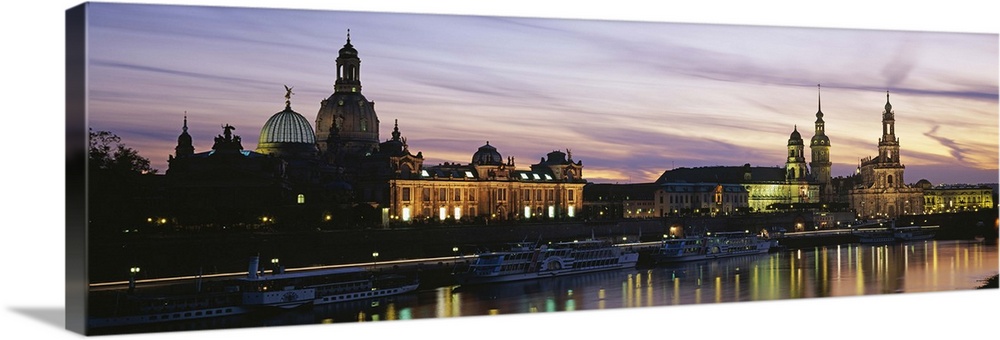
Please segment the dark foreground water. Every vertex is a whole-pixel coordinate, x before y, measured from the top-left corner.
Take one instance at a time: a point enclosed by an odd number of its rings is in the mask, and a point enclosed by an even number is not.
[[[927,241],[897,245],[843,245],[719,260],[702,261],[673,265],[666,265],[509,283],[469,287],[427,287],[410,294],[376,300],[310,307],[267,315],[250,315],[114,330],[110,333],[191,330],[202,329],[395,320],[621,308],[863,295],[964,290],[974,289],[982,284],[981,280],[997,273],[999,268],[997,246],[968,241]]]

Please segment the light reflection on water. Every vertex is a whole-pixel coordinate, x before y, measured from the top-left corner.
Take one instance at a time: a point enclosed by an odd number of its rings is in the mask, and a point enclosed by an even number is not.
[[[416,294],[435,294],[434,304],[435,313],[421,313],[425,308],[414,308],[410,318],[451,317],[469,315],[507,314],[695,304],[880,294],[942,291],[974,289],[985,278],[998,272],[997,247],[962,241],[928,241],[901,245],[843,245],[745,257],[579,275],[549,279],[469,287],[444,287]]]
[[[208,324],[175,324],[161,330],[196,329],[376,321],[587,310],[771,300],[961,290],[975,289],[985,278],[997,273],[999,266],[997,246],[965,241],[929,241],[902,245],[843,245],[719,260],[702,261],[498,284],[464,287],[440,287],[382,299],[315,306],[267,316],[241,316],[201,321]]]

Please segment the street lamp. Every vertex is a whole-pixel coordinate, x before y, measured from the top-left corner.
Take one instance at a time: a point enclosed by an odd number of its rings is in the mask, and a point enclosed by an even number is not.
[[[135,289],[135,277],[140,271],[140,267],[135,266],[130,268],[130,274],[129,285],[128,289],[130,293],[131,292]]]
[[[279,259],[277,258],[272,258],[271,261],[273,269],[272,270],[272,274],[280,274],[282,271],[280,269],[279,263]]]
[[[373,261],[373,269],[375,269],[377,265],[377,258],[379,255],[379,253],[378,252],[374,252],[372,253]]]

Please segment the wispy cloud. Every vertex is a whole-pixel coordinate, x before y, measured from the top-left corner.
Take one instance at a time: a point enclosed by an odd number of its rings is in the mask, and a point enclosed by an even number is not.
[[[794,125],[808,141],[816,113],[816,84],[822,84],[828,136],[832,139],[835,176],[852,173],[858,159],[875,153],[884,91],[892,90],[902,148],[913,148],[911,163],[928,168],[946,162],[968,161],[971,167],[986,169],[997,165],[997,35],[954,34],[547,19],[110,4],[100,4],[92,22],[91,124],[117,132],[164,170],[185,110],[197,148],[208,148],[224,122],[239,127],[246,149],[255,147],[254,137],[265,120],[283,107],[282,84],[296,86],[293,108],[312,121],[322,99],[332,94],[336,57],[349,29],[362,61],[363,93],[376,103],[384,140],[397,118],[412,150],[422,150],[429,161],[467,162],[475,150],[487,140],[522,163],[533,162],[550,150],[570,148],[599,181],[648,178],[670,166],[740,165],[747,162],[767,166],[783,164],[784,146]]]

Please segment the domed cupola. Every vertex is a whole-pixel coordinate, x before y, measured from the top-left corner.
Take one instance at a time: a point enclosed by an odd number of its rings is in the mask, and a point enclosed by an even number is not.
[[[286,106],[284,110],[271,116],[262,127],[256,152],[263,154],[269,154],[280,157],[311,157],[316,155],[315,135],[311,125],[305,117],[291,109],[290,104],[291,88],[286,86]]]
[[[797,130],[797,126],[796,125],[788,140],[788,145],[803,145],[803,141],[800,134]]]
[[[503,165],[503,159],[501,155],[496,148],[490,145],[488,141],[487,141],[486,145],[481,146],[473,156],[472,159],[472,165]]]

